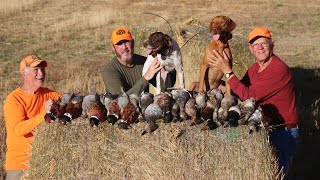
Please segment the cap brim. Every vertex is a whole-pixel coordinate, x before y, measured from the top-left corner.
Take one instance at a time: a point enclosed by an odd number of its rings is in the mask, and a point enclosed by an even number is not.
[[[132,41],[132,38],[121,38],[123,39],[113,40],[112,43],[116,45],[117,44],[121,41]]]
[[[48,65],[47,61],[43,60],[40,60],[42,61],[32,63],[29,67],[33,67],[32,68],[41,66],[42,65],[45,67],[49,66]]]
[[[262,37],[270,39],[269,37],[263,36],[257,36],[248,41],[251,45],[255,40],[256,40]]]
[[[42,60],[37,66],[41,65],[42,63],[44,67],[47,67],[48,66],[48,62],[46,60]]]

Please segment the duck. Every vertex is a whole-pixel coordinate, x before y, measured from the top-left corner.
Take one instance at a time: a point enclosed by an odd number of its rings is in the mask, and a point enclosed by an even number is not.
[[[249,134],[254,133],[252,132],[256,132],[260,129],[259,128],[263,121],[263,112],[261,107],[257,107],[256,109],[249,118],[248,117],[247,123],[249,127]]]
[[[139,96],[139,104],[140,114],[138,118],[139,122],[141,122],[145,121],[144,115],[146,107],[147,108],[152,102],[153,104],[154,99],[154,95],[152,93],[146,92],[142,92]]]
[[[153,121],[149,121],[151,120],[147,121],[147,125],[146,125],[144,130],[141,134],[142,136],[146,134],[147,133],[151,133],[155,131],[157,128],[158,130],[159,125],[155,123],[157,122]]]
[[[250,98],[245,100],[239,103],[239,105],[241,112],[242,115],[240,119],[239,120],[239,125],[245,125],[250,117],[254,112],[256,109],[256,102],[254,98],[252,97]]]
[[[147,133],[150,133],[154,131],[160,127],[156,123],[157,120],[163,117],[163,112],[161,107],[155,102],[154,102],[151,104],[146,108],[144,116],[145,116],[147,124],[144,129],[141,135],[143,135]]]
[[[219,126],[216,121],[215,121],[212,119],[207,119],[205,122],[204,126],[202,126],[201,130],[213,130],[219,127]]]
[[[205,107],[201,110],[201,116],[205,121],[209,119],[213,119],[217,117],[219,106],[220,108],[221,101],[223,97],[223,94],[221,90],[217,88],[215,88],[206,92],[206,95],[207,99]]]
[[[172,97],[175,102],[172,108],[172,113],[175,120],[180,119],[180,121],[183,121],[188,119],[188,117],[185,111],[185,105],[187,101],[191,98],[191,95],[187,90],[183,89],[174,89],[176,90],[172,90],[171,95],[172,93]]]
[[[235,127],[238,126],[238,122],[241,116],[241,111],[239,105],[235,105],[229,108],[227,118],[227,123],[228,121],[227,125],[231,127]]]
[[[194,97],[191,97],[186,103],[185,107],[185,111],[187,115],[191,118],[191,121],[190,126],[192,126],[203,123],[205,121],[201,118],[200,113],[200,108],[199,110],[197,103],[196,105],[196,101]]]
[[[205,108],[207,104],[207,102],[206,104],[208,98],[205,92],[200,92],[196,94],[195,94],[194,98],[195,98],[196,103],[199,109],[201,109],[201,110]]]
[[[228,119],[228,112],[231,107],[236,105],[238,104],[238,100],[235,96],[231,95],[227,96],[225,96],[222,98],[220,108],[218,110],[218,115],[217,120],[219,124],[225,124]]]
[[[221,106],[221,102],[224,97],[223,92],[218,88],[214,88],[212,89],[208,91],[207,90],[207,94],[209,101],[207,102],[210,102],[214,108],[214,111],[212,117],[213,115],[213,119],[217,121],[218,113],[218,111]]]

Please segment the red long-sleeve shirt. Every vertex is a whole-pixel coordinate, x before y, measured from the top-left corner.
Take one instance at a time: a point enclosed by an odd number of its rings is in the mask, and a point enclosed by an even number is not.
[[[252,97],[257,101],[259,106],[263,108],[264,114],[272,118],[273,121],[272,124],[298,124],[298,116],[296,108],[295,94],[294,87],[294,81],[292,73],[290,69],[284,62],[274,55],[270,63],[262,72],[258,72],[259,68],[259,64],[257,62],[252,65],[247,72],[241,81],[235,76],[231,77],[228,82],[233,92],[242,100]]]

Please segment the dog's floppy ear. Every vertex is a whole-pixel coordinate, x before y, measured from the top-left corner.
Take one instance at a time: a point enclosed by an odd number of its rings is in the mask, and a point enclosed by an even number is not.
[[[237,25],[233,20],[226,16],[220,15],[222,16],[217,16],[213,18],[209,26],[210,33],[215,30],[215,31],[219,31],[219,33],[221,33],[220,31],[226,31],[230,32],[235,29]]]
[[[229,18],[228,23],[228,30],[229,32],[233,31],[236,27],[237,25],[233,20]]]

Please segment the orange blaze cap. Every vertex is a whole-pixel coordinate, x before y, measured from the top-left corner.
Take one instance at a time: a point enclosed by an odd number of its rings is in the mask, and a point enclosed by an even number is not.
[[[133,39],[130,31],[128,30],[130,29],[124,28],[119,28],[115,29],[112,33],[112,44],[116,44],[121,41],[124,40],[132,41],[131,40]]]
[[[253,43],[251,42],[258,37],[265,37],[271,39],[271,37],[272,37],[270,32],[267,28],[263,27],[256,27],[258,28],[254,28],[250,33],[248,37],[249,39],[249,43]]]
[[[20,71],[27,67],[32,67],[32,68],[37,66],[41,63],[43,63],[44,67],[47,67],[48,65],[47,61],[43,60],[36,55],[30,55],[21,60],[20,65]]]

